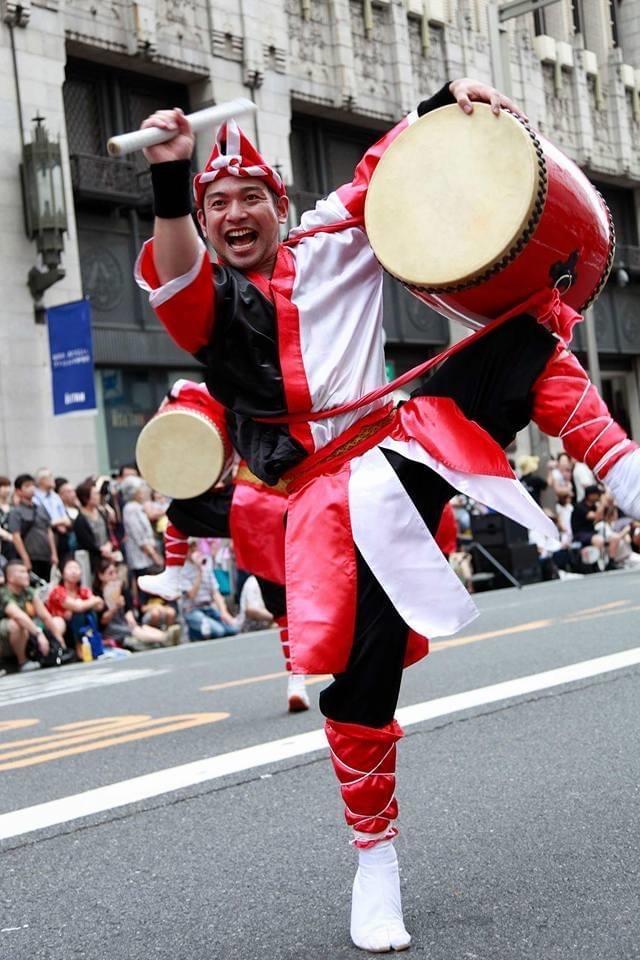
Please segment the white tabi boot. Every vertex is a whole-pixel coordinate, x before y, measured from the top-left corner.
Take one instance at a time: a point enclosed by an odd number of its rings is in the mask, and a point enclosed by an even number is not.
[[[152,596],[156,596],[170,602],[178,599],[181,595],[181,588],[182,566],[175,566],[171,565],[166,567],[162,573],[155,575],[142,575],[138,577],[137,582],[140,590]]]
[[[290,673],[288,679],[288,688],[287,692],[288,700],[288,709],[290,713],[304,712],[310,708],[310,701],[305,686],[305,675]]]
[[[359,849],[359,864],[353,886],[350,933],[353,943],[362,950],[377,953],[406,950],[410,945],[411,938],[404,925],[401,902],[398,862],[393,842],[387,839],[367,849]]]

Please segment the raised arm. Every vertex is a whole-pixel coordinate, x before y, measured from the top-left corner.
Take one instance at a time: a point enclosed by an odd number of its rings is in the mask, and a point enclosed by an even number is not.
[[[176,136],[170,141],[145,150],[144,155],[150,164],[155,214],[153,239],[146,242],[136,263],[135,274],[137,283],[150,294],[150,304],[177,345],[194,355],[208,343],[213,325],[214,300],[211,263],[205,246],[198,234],[191,213],[192,205],[191,160],[195,139],[189,123],[180,109],[157,111],[143,122],[142,127],[158,127],[176,131]]]
[[[195,137],[182,110],[178,108],[171,110],[159,110],[142,122],[141,128],[155,127],[175,132],[173,139],[143,151],[145,157],[151,166],[151,172],[154,195],[154,262],[161,284],[165,283],[188,272],[195,262],[200,250],[199,238],[191,216],[191,159],[195,143]]]
[[[627,515],[636,518],[640,515],[640,453],[637,446],[611,415],[606,405],[575,356],[563,344],[559,344],[534,385],[532,419],[547,434],[562,438],[565,449],[576,461],[586,463],[597,477],[609,485],[617,502]]]

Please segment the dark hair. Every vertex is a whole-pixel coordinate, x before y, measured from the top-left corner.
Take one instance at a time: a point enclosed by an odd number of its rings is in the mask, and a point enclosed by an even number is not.
[[[64,560],[60,568],[61,574],[64,574],[64,571],[70,563],[75,563],[79,565],[78,562],[73,555],[68,555]]]
[[[102,596],[102,584],[100,578],[100,576],[104,574],[108,568],[113,567],[117,569],[117,563],[112,559],[108,557],[100,557],[95,573],[93,588],[93,592],[97,595]]]
[[[23,560],[19,558],[14,558],[9,560],[4,568],[5,578],[6,579],[9,572],[12,567],[22,566],[23,567],[25,566]]]
[[[54,483],[54,488],[56,493],[58,493],[62,486],[69,482],[67,478],[60,476],[55,478]]]
[[[76,487],[76,494],[81,505],[81,506],[86,507],[89,502],[92,493],[95,487],[95,484],[89,480],[85,480]]]
[[[29,474],[25,473],[17,476],[14,482],[14,486],[16,490],[20,490],[25,483],[35,483],[34,477]]]
[[[9,478],[3,475],[0,475],[0,487],[5,486],[10,486],[11,482]]]
[[[600,495],[602,491],[598,485],[593,484],[589,485],[585,488],[584,494],[585,498],[591,495],[596,494]]]

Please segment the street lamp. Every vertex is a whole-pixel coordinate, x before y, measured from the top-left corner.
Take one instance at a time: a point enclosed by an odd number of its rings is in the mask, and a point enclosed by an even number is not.
[[[23,146],[23,159],[21,170],[26,233],[30,240],[35,240],[44,265],[46,269],[42,270],[35,266],[29,271],[27,283],[35,303],[40,301],[45,290],[65,276],[65,271],[60,266],[61,255],[64,248],[63,234],[68,228],[60,146],[58,142],[50,141],[41,116],[35,116],[32,142]]]

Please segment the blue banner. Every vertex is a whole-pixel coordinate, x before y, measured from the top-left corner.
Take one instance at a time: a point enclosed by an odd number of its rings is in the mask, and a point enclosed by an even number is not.
[[[96,411],[91,325],[91,313],[88,299],[48,308],[46,312],[49,337],[54,415],[58,416],[72,413]]]

